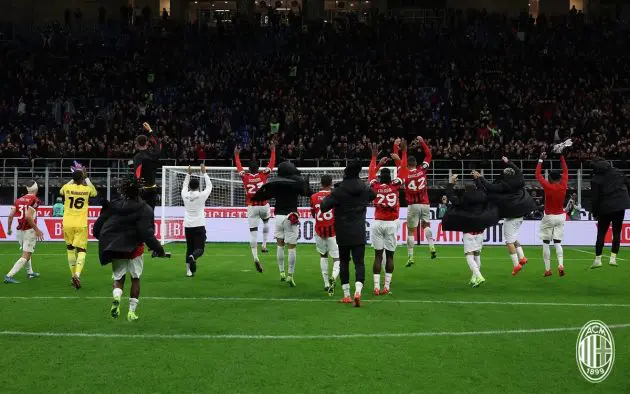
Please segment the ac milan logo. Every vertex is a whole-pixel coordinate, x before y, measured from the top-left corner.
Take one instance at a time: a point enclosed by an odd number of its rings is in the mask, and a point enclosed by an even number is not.
[[[593,383],[599,383],[606,379],[611,372],[613,368],[615,357],[615,350],[614,339],[610,330],[607,325],[596,319],[585,324],[581,330],[576,345],[576,360],[580,371],[586,380]]]

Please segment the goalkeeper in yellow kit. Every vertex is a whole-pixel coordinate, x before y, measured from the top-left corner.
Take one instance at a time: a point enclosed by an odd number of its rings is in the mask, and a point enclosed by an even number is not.
[[[67,251],[68,261],[72,277],[72,284],[77,290],[81,288],[80,277],[82,271],[85,263],[88,240],[88,210],[90,197],[96,197],[97,192],[94,186],[87,177],[85,170],[80,164],[76,163],[72,168],[73,171],[72,180],[63,186],[60,191],[60,195],[64,197],[64,204],[63,227],[64,239],[67,246]]]

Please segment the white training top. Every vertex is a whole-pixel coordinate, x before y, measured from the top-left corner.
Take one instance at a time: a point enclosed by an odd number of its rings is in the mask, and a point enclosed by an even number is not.
[[[184,227],[205,227],[205,216],[204,211],[205,207],[205,203],[209,196],[212,190],[212,184],[208,174],[204,174],[205,185],[205,189],[201,191],[197,190],[193,191],[189,190],[190,175],[188,173],[183,182],[181,194],[185,209],[184,223]]]

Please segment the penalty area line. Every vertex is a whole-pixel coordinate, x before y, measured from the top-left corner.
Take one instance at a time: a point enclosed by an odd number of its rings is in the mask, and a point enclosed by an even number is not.
[[[264,341],[291,340],[306,340],[384,338],[444,337],[487,336],[546,333],[578,331],[583,327],[558,327],[556,328],[545,328],[477,331],[442,331],[387,333],[356,333],[352,334],[274,335],[226,334],[155,334],[151,333],[139,334],[101,333],[79,332],[41,332],[19,331],[0,331],[0,336],[19,337],[59,337],[82,338],[114,338],[137,339],[162,339],[185,340],[260,340]],[[630,327],[630,323],[620,324],[607,325],[611,329],[621,329]]]
[[[431,304],[476,305],[523,306],[577,307],[586,307],[590,308],[609,307],[629,308],[630,304],[606,303],[574,303],[552,302],[505,301],[482,301],[460,300],[429,300],[407,299],[397,299],[390,297],[386,300],[362,300],[362,302],[373,304],[399,303],[404,304]],[[252,297],[169,297],[148,296],[140,298],[143,300],[156,301],[196,301],[219,302],[263,302],[296,303],[334,303],[338,304],[338,300],[329,298],[274,298]],[[107,300],[111,300],[111,297],[97,296],[0,296],[0,300]]]

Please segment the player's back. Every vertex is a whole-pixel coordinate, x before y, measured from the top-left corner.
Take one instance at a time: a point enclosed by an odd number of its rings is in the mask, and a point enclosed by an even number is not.
[[[401,184],[394,182],[386,184],[373,181],[371,186],[376,195],[374,202],[375,212],[375,220],[384,220],[388,221],[397,220],[399,217],[400,204],[399,195],[399,191],[401,187]]]
[[[64,227],[86,227],[88,224],[87,220],[88,218],[89,198],[97,196],[96,190],[91,183],[83,184],[78,184],[72,181],[63,186],[59,193],[64,197],[64,208],[63,223]]]
[[[320,237],[325,238],[335,236],[334,225],[335,222],[334,217],[334,209],[324,213],[321,212],[321,202],[331,194],[331,190],[322,190],[311,195],[311,202],[312,214],[315,219],[315,231]]]
[[[267,181],[269,174],[261,171],[257,173],[243,172],[241,175],[246,195],[246,204],[249,206],[262,206],[266,205],[269,201],[254,201],[253,197],[256,193]]]
[[[27,194],[22,196],[15,200],[14,207],[16,211],[16,215],[18,223],[17,230],[26,230],[31,229],[31,225],[26,220],[28,210],[32,208],[36,210],[39,207],[40,201],[36,195],[32,194]],[[36,221],[36,213],[33,220]]]
[[[405,196],[408,205],[419,204],[429,204],[427,185],[427,171],[423,167],[419,166],[417,168],[408,170],[407,176],[405,182]]]

